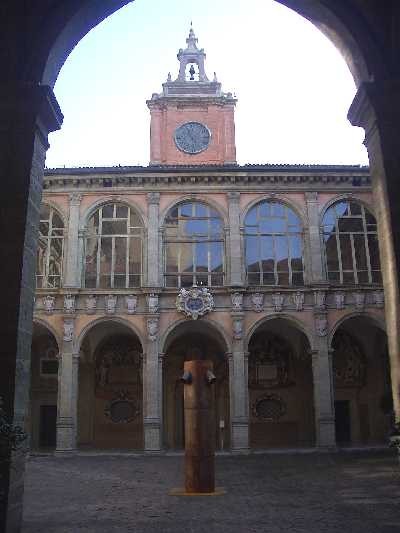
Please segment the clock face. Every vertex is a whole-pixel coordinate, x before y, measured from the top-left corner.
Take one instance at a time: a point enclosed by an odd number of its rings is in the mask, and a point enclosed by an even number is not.
[[[178,127],[175,132],[175,142],[178,149],[186,153],[193,154],[199,153],[207,149],[210,142],[211,134],[208,128],[203,124],[196,122],[188,122]]]

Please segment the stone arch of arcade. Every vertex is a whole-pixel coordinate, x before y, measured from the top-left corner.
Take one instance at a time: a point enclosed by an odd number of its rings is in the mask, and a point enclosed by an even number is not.
[[[333,372],[333,384],[335,408],[335,425],[336,441],[338,446],[362,446],[377,445],[386,443],[393,421],[393,407],[389,361],[387,350],[387,337],[382,325],[373,317],[363,314],[353,314],[342,319],[333,329],[330,342]]]
[[[249,409],[249,443],[251,448],[282,447],[309,447],[315,445],[315,425],[312,350],[307,336],[295,322],[286,318],[276,317],[260,322],[253,330],[249,338],[248,347],[248,387]]]
[[[3,189],[14,201],[1,220],[2,250],[9,260],[1,264],[0,277],[3,281],[3,311],[9,325],[2,339],[2,371],[0,385],[7,411],[14,416],[16,423],[21,423],[18,413],[23,413],[27,404],[29,375],[27,362],[30,348],[34,275],[34,245],[27,247],[26,242],[35,243],[48,132],[58,129],[62,122],[62,115],[51,89],[65,60],[72,49],[87,32],[116,10],[127,4],[129,0],[95,0],[60,2],[43,2],[38,6],[18,0],[5,1],[0,25],[4,46],[10,52],[1,56],[3,105],[1,109],[3,154],[2,161]],[[398,175],[400,146],[399,123],[400,113],[399,80],[399,65],[400,38],[388,39],[387,34],[398,36],[400,6],[396,3],[383,7],[378,3],[348,0],[342,2],[314,0],[277,0],[310,20],[340,48],[356,81],[358,92],[349,113],[351,123],[365,128],[375,195],[378,206],[377,214],[386,298],[386,315],[395,412],[400,419],[400,405],[398,389],[400,379],[399,364],[400,339],[397,273],[400,269],[400,203],[396,201],[400,194]],[[21,498],[15,497],[8,522],[17,528],[21,518]],[[7,500],[0,509],[1,527],[5,524],[7,513]],[[7,470],[3,477],[8,493],[10,477]],[[15,381],[16,367],[25,369]]]
[[[215,426],[216,442],[216,449],[229,449],[231,437],[230,426],[230,379],[228,353],[228,346],[223,334],[208,320],[186,320],[178,323],[167,335],[164,342],[162,371],[163,393],[163,436],[164,446],[168,449],[179,449],[184,447],[183,386],[181,379],[184,361],[194,358],[204,358],[212,361],[217,380],[214,389],[214,406],[210,423]]]
[[[58,382],[59,348],[59,341],[52,328],[43,321],[35,321],[33,328],[31,354],[30,391],[30,400],[27,421],[30,437],[30,449],[54,449],[56,445],[56,433]]]
[[[142,368],[143,350],[140,338],[132,329],[121,321],[101,320],[90,326],[81,337],[79,359],[77,421],[77,434],[78,446],[82,448],[143,449],[143,372]]]

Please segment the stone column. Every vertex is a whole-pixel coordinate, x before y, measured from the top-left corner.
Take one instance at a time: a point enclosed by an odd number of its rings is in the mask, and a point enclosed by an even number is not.
[[[326,281],[324,273],[323,258],[323,251],[320,233],[318,198],[318,192],[306,192],[305,195],[307,209],[308,223],[308,232],[309,264],[306,270],[310,278],[308,282],[315,283],[323,283]]]
[[[327,332],[327,320],[326,313],[317,313],[315,317],[314,349],[312,352],[312,362],[315,416],[316,446],[323,448],[330,448],[336,446],[335,433],[334,396],[331,350],[329,350]]]
[[[232,443],[232,450],[238,452],[247,452],[249,446],[248,427],[249,423],[248,404],[248,370],[247,366],[248,358],[244,350],[243,327],[244,312],[234,312],[232,315],[233,337],[232,348],[232,362],[229,368],[230,372],[230,384],[231,392],[230,396],[232,404],[231,409]]]
[[[75,450],[77,446],[77,420],[78,386],[79,354],[75,352],[74,317],[66,317],[64,320],[64,332],[62,348],[59,358],[58,385],[57,426],[57,452],[69,452]]]
[[[159,237],[160,233],[159,228],[159,208],[160,194],[155,192],[151,192],[147,194],[148,212],[148,221],[147,244],[147,287],[158,287],[161,285],[160,274],[161,265],[160,264],[160,241]]]
[[[229,256],[229,265],[230,269],[229,274],[229,284],[234,287],[238,287],[243,286],[243,272],[242,251],[242,247],[240,229],[240,192],[228,192],[229,218],[229,240],[228,244]]]
[[[82,195],[78,193],[71,193],[69,196],[69,213],[68,230],[66,246],[66,256],[64,278],[64,282],[63,284],[65,288],[80,288],[81,284],[81,262],[79,236],[80,218],[80,206]]]
[[[376,219],[377,217],[380,255],[385,298],[385,311],[392,384],[393,401],[396,421],[400,423],[400,305],[398,273],[400,269],[400,138],[399,132],[400,116],[400,80],[389,81],[365,82],[360,86],[349,111],[348,118],[353,125],[364,128],[366,134],[364,143],[368,150]]]
[[[30,360],[38,230],[42,193],[43,171],[48,144],[47,137],[49,132],[60,128],[63,117],[52,90],[46,86],[10,82],[0,84],[0,170],[2,193],[0,216],[1,248],[0,277],[2,285],[2,330],[0,352],[0,393],[6,415],[14,424],[24,428],[27,406],[29,400]],[[22,517],[22,504],[25,455],[26,444],[20,453],[14,455],[11,462],[0,461],[0,491],[5,494],[0,500],[0,531],[18,531]],[[5,459],[10,458],[11,452],[7,450]]]
[[[147,321],[147,332],[148,336],[147,351],[144,359],[143,378],[143,402],[144,424],[144,448],[146,452],[160,452],[162,444],[161,414],[162,412],[162,356],[159,352],[159,317],[156,313],[148,316]]]

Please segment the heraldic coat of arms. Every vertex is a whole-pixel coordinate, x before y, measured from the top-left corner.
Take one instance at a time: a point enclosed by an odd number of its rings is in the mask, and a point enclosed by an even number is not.
[[[182,288],[179,293],[176,300],[176,306],[178,311],[184,313],[189,318],[195,320],[200,317],[213,310],[214,304],[213,298],[207,287],[199,287],[195,285],[189,289]]]

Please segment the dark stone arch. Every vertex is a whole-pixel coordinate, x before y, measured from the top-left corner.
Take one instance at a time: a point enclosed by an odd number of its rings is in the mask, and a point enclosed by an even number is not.
[[[249,368],[248,373],[249,417],[250,448],[283,447],[309,447],[315,445],[315,425],[312,360],[310,344],[304,332],[292,322],[278,317],[261,323],[253,331],[249,341]]]

